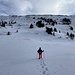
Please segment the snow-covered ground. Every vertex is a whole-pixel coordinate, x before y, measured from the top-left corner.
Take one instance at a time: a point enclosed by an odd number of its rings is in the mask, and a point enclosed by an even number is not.
[[[18,21],[18,24],[15,24],[12,28],[11,26],[7,26],[4,28],[0,28],[0,75],[75,75],[75,38],[74,40],[68,39],[66,39],[64,32],[65,34],[66,30],[65,27],[68,28],[67,26],[63,27],[65,26],[56,25],[58,26],[55,26],[63,32],[59,33],[57,31],[56,36],[54,36],[50,35],[45,32],[45,26],[44,28],[40,28],[36,27],[32,29],[29,29],[29,25],[26,24],[31,24],[29,23],[33,22],[30,18],[28,21],[26,17],[25,22],[24,21],[23,19],[20,23],[20,21],[23,17],[20,19],[14,19]],[[43,58],[39,60],[38,58],[38,54],[37,51],[40,46],[44,51],[43,56]],[[11,35],[6,35],[9,30],[11,33]],[[19,26],[18,25],[19,23],[23,25]],[[16,30],[18,30],[18,31],[16,34]],[[63,38],[58,38],[61,36]],[[24,25],[25,24],[25,27]]]

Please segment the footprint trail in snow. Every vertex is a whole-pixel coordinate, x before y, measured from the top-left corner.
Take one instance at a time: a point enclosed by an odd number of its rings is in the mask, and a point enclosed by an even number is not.
[[[43,59],[44,58],[40,59],[40,63],[42,71],[42,74],[45,75],[50,75],[49,72],[48,68],[45,63]]]

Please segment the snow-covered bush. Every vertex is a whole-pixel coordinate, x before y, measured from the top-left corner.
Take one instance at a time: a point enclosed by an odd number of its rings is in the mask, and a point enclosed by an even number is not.
[[[36,21],[36,26],[40,28],[43,27],[44,27],[44,23],[41,22],[43,21],[38,21],[37,23]]]
[[[19,30],[16,30],[16,34],[18,31]]]
[[[6,21],[2,21],[0,24],[1,24],[1,27],[5,27],[5,23],[6,24],[8,23]]]
[[[67,37],[73,40],[75,36],[73,33],[66,32],[68,33],[65,35],[69,36]]]
[[[8,35],[10,35],[12,33],[8,31],[7,34]]]
[[[74,38],[74,34],[72,33],[68,36],[71,37],[69,38],[73,40]]]
[[[16,21],[12,22],[14,21],[9,21],[9,26],[12,26],[12,24],[16,24]]]
[[[29,28],[34,28],[33,24],[31,24]]]
[[[50,27],[52,28],[46,27],[46,31],[47,33],[52,35],[53,29],[54,28]]]
[[[35,19],[35,17],[32,18]]]
[[[53,36],[55,36],[55,32],[53,32]]]
[[[69,32],[68,31],[66,35],[69,36]]]
[[[58,29],[54,28],[54,32],[57,32],[57,30]]]
[[[70,30],[73,30],[73,28],[74,27],[70,26]]]
[[[71,20],[68,18],[63,18],[62,20],[62,24],[70,25],[71,24]]]

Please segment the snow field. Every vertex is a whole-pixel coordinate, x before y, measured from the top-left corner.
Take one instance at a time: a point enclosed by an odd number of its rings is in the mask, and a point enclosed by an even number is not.
[[[60,29],[63,32],[59,33],[57,31],[56,36],[52,36],[52,35],[50,35],[45,32],[45,27],[44,28],[37,28],[36,26],[35,28],[31,29],[28,28],[30,23],[28,24],[28,22],[32,22],[32,20],[31,19],[27,21],[27,23],[24,23],[24,20],[21,20],[22,18],[20,18],[20,20],[17,19],[14,19],[17,20],[17,22],[19,22],[21,24],[22,23],[22,25],[21,26],[15,25],[13,26],[13,28],[9,26],[6,26],[6,28],[2,28],[0,29],[0,75],[75,75],[75,39],[74,40],[68,39],[65,38],[65,34],[64,33],[66,33],[66,27],[68,29],[66,25],[64,29],[64,26],[63,27],[58,25],[58,26],[56,26],[58,28],[58,30]],[[38,54],[37,51],[40,46],[44,50],[44,53],[43,53],[43,58],[39,60],[38,58]],[[11,32],[11,35],[9,35],[7,36],[6,33],[9,31]],[[59,39],[58,37],[61,35],[62,38]],[[17,29],[19,32],[18,33],[15,33]],[[25,22],[26,22],[26,19],[25,19]],[[26,26],[23,25],[26,24]],[[22,21],[20,22],[20,20]],[[27,24],[28,24],[28,27]],[[24,17],[23,17],[24,18]]]

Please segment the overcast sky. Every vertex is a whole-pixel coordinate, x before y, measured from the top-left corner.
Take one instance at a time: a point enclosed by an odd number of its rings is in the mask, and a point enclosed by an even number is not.
[[[19,15],[34,14],[51,14],[55,15],[53,14],[58,15],[59,14],[60,15],[64,15],[62,14],[67,15],[75,15],[75,0],[0,0],[0,15]]]

